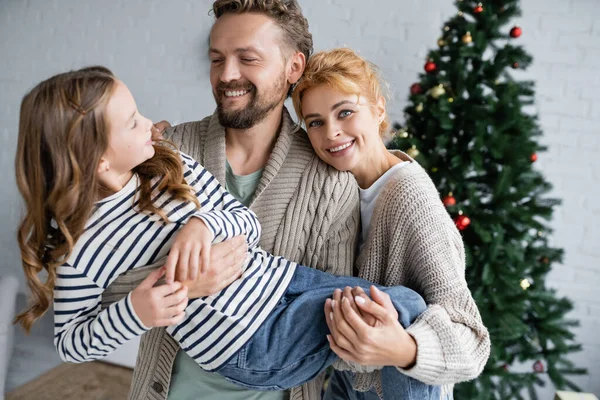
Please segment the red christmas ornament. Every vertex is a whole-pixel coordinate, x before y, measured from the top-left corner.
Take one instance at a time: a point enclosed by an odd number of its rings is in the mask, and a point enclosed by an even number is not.
[[[519,68],[519,64],[516,62],[515,62],[512,64],[512,68],[515,69]]]
[[[419,83],[415,83],[411,85],[410,89],[410,93],[413,95],[417,95],[422,93],[423,91],[421,86]]]
[[[533,162],[537,161],[538,157],[536,153],[532,154],[530,158],[531,162]]]
[[[456,205],[456,200],[450,193],[449,195],[443,198],[442,200],[443,204],[447,207]]]
[[[427,73],[431,73],[437,70],[437,66],[434,62],[430,60],[424,66],[424,68]]]
[[[484,9],[481,3],[479,3],[474,9],[474,13],[478,14],[482,13]]]
[[[463,215],[458,215],[454,220],[454,221],[456,225],[459,230],[464,230],[470,225],[471,221],[467,216]]]
[[[544,367],[543,363],[539,360],[535,362],[533,366],[534,371],[540,373],[544,372]]]
[[[522,29],[520,27],[516,26],[510,30],[510,35],[512,38],[516,38],[520,37],[522,33]]]

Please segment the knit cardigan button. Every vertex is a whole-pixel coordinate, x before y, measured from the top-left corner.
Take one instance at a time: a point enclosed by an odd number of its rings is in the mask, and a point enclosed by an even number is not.
[[[164,389],[163,385],[159,382],[155,382],[152,384],[152,388],[158,393],[162,393],[164,390]]]

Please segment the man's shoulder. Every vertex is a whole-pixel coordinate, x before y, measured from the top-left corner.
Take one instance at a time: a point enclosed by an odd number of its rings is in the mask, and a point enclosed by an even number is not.
[[[204,138],[207,134],[211,116],[209,116],[200,120],[187,122],[179,124],[165,130],[163,136],[168,140],[175,144],[181,151],[190,155],[195,158],[198,158],[204,143]]]
[[[164,136],[172,141],[172,136],[181,136],[192,133],[192,134],[206,132],[208,128],[210,122],[211,116],[208,116],[200,120],[186,122],[173,126],[165,131]]]

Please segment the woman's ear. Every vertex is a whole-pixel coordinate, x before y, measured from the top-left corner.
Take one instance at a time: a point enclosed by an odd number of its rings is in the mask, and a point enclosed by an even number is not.
[[[380,125],[386,118],[386,100],[384,96],[379,96],[379,97],[376,104],[376,109],[378,118]]]

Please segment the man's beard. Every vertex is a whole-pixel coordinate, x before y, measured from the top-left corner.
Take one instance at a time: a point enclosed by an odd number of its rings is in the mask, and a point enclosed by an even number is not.
[[[256,87],[251,84],[230,83],[228,84],[220,83],[217,88],[217,92],[219,96],[215,95],[215,100],[217,103],[217,111],[220,124],[225,128],[240,129],[247,129],[251,128],[260,122],[285,99],[287,93],[285,89],[285,77],[283,74],[275,83],[275,84],[262,95],[258,95]],[[252,96],[244,108],[227,110],[223,109],[222,103],[220,100],[220,95],[224,95],[224,89],[231,90],[248,90],[248,86],[251,86],[248,95]]]

